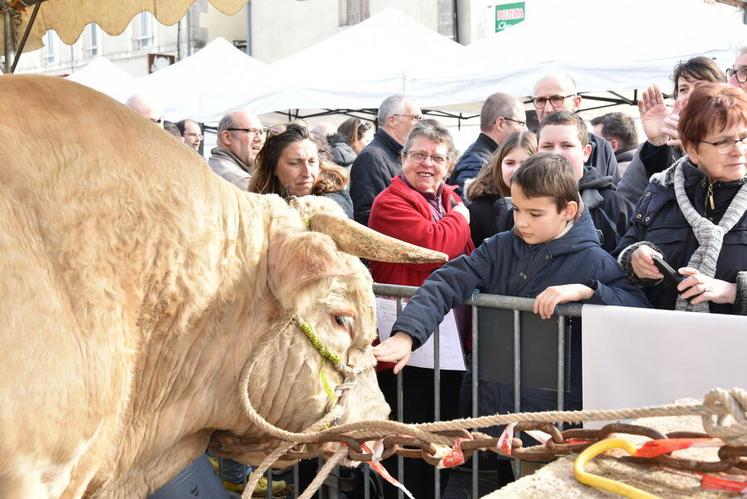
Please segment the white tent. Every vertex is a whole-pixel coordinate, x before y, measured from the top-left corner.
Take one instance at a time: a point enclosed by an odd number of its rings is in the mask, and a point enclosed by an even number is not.
[[[139,81],[141,86],[140,93],[147,99],[162,109],[166,119],[173,121],[188,118],[211,123],[217,122],[225,112],[233,109],[267,77],[267,65],[251,57],[238,49],[225,39],[217,38],[193,55],[163,69],[142,77]]]
[[[410,88],[411,74],[428,71],[440,65],[444,58],[456,59],[466,51],[464,47],[426,27],[394,8],[387,8],[376,15],[325,40],[270,65],[272,76],[264,86],[264,91],[248,99],[247,103],[259,113],[296,108],[376,108],[385,96],[396,93],[412,94]]]
[[[747,43],[747,30],[737,9],[707,4],[701,0],[629,0],[622,2],[591,0],[528,0],[526,21],[470,45],[465,56],[458,60],[445,61],[449,70],[434,77],[417,78],[420,83],[413,88],[414,95],[444,81],[450,83],[449,103],[469,102],[483,99],[491,93],[499,90],[522,96],[531,95],[535,81],[548,71],[565,71],[575,76],[579,91],[631,90],[656,83],[666,90],[671,89],[670,75],[675,64],[698,55],[713,57],[724,68],[732,64],[736,47]]]
[[[87,65],[67,77],[68,79],[92,88],[109,96],[123,103],[132,93],[135,93],[137,86],[137,79],[119,68],[103,56],[95,58]]]

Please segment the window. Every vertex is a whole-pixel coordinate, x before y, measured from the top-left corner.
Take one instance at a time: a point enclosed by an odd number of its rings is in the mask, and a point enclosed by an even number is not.
[[[354,25],[366,19],[370,16],[369,7],[369,0],[346,0],[347,4],[347,20],[346,25]]]
[[[59,62],[60,53],[59,49],[59,45],[60,41],[55,32],[49,30],[45,36],[45,52],[43,57],[45,62],[48,64]]]
[[[92,23],[88,27],[88,52],[90,56],[95,56],[101,54],[101,38],[102,38],[100,29],[97,25]]]
[[[135,18],[135,31],[134,48],[137,50],[147,48],[153,46],[154,42],[153,17],[151,13],[147,12],[142,12]]]

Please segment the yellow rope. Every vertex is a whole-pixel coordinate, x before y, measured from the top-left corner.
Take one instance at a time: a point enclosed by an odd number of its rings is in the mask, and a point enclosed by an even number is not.
[[[339,356],[327,348],[315,334],[311,325],[306,322],[299,319],[296,319],[298,326],[311,342],[313,346],[321,356],[331,362],[336,367],[341,364],[341,360]]]

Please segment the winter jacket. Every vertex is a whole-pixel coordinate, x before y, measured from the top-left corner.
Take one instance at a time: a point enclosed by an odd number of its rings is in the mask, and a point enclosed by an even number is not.
[[[484,240],[498,233],[506,230],[510,230],[513,226],[513,220],[512,207],[510,199],[501,197],[497,194],[487,194],[472,201],[468,206],[470,213],[470,227],[472,239],[475,247],[479,246]]]
[[[589,132],[588,135],[590,143],[592,147],[592,151],[585,165],[594,167],[598,169],[601,176],[611,176],[615,186],[620,181],[620,177],[617,160],[610,144],[603,138],[595,135]]]
[[[353,210],[353,206],[352,201],[349,194],[345,188],[341,190],[321,194],[321,196],[327,197],[335,201],[344,211],[348,218],[352,219],[354,215]]]
[[[334,134],[327,137],[327,140],[330,146],[334,162],[338,165],[344,167],[349,170],[352,164],[356,158],[356,154],[350,145],[346,143],[342,135],[338,134]]]
[[[392,331],[404,331],[413,338],[413,349],[420,346],[435,329],[442,318],[455,304],[464,302],[476,289],[486,293],[533,298],[550,286],[576,283],[585,284],[595,289],[594,294],[586,303],[641,307],[649,306],[644,294],[626,280],[623,272],[615,260],[599,246],[597,234],[587,210],[565,235],[546,243],[530,245],[517,237],[513,231],[502,232],[488,239],[468,256],[462,256],[446,264],[430,276],[409,302],[393,326]],[[574,319],[571,346],[571,395],[567,405],[573,407],[580,405],[580,319]],[[555,407],[554,390],[542,390],[542,394],[524,390],[527,400],[522,401],[522,410],[544,410]],[[501,393],[494,393],[497,401],[495,410],[513,411],[512,387],[499,385],[493,387]]]
[[[617,188],[619,193],[632,209],[637,205],[653,174],[664,171],[682,156],[681,149],[669,146],[655,146],[646,140],[641,146],[629,164]]]
[[[579,181],[579,190],[583,203],[590,213],[592,220],[599,234],[601,247],[610,253],[616,248],[623,234],[627,231],[629,215],[628,207],[619,197],[616,192],[612,177],[608,176],[602,176],[596,168],[586,166],[582,177]]]
[[[369,214],[374,200],[379,193],[387,188],[392,178],[399,174],[401,167],[400,155],[402,150],[402,145],[380,128],[375,134],[373,139],[360,153],[353,163],[350,173],[350,194],[354,205],[355,220],[364,225],[368,225]]]
[[[631,226],[615,252],[631,280],[641,285],[653,306],[659,309],[675,309],[677,291],[663,282],[657,284],[651,280],[637,278],[633,272],[630,263],[631,253],[643,242],[654,247],[674,269],[687,266],[690,258],[699,245],[689,224],[682,213],[676,200],[674,190],[674,165],[652,178],[635,210]],[[708,191],[708,179],[687,157],[683,157],[682,162],[685,181],[685,191],[693,206],[701,216],[705,216],[712,222],[717,224],[745,180],[729,182],[716,182],[712,184],[714,208],[706,205],[706,195]],[[724,236],[722,249],[718,260],[715,278],[732,283],[737,282],[737,274],[741,273],[740,279],[747,279],[747,223],[747,216],[743,215],[739,222]],[[709,303],[710,313],[737,314],[746,312],[733,304],[721,304]]]
[[[492,138],[481,132],[475,142],[469,146],[458,160],[448,181],[450,185],[457,186],[456,192],[459,197],[464,199],[464,185],[466,180],[476,177],[483,165],[487,163],[499,146]]]
[[[453,211],[453,207],[462,202],[454,192],[454,186],[444,185],[441,194],[441,202],[447,214],[440,220],[434,221],[430,206],[424,197],[398,177],[392,179],[390,186],[379,194],[373,204],[369,221],[370,228],[386,235],[423,247],[446,253],[450,259],[472,251],[474,247],[470,238],[470,228],[465,218],[460,214]],[[431,273],[443,264],[438,263],[420,264],[388,263],[370,261],[370,268],[374,281],[380,283],[420,286]]]
[[[217,147],[211,150],[211,156],[208,160],[208,164],[215,173],[227,181],[233,184],[242,190],[247,190],[251,175],[251,168],[240,160],[238,157],[229,150],[221,147]]]

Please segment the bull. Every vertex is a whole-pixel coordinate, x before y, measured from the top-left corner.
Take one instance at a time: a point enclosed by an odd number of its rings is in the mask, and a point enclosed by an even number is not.
[[[343,381],[337,370],[327,368],[325,384],[319,379],[326,363],[295,323],[300,316],[329,350],[337,353],[352,370],[373,365],[371,344],[376,332],[371,278],[357,257],[411,263],[443,260],[445,255],[406,246],[346,220],[334,203],[308,197],[292,207],[279,197],[246,194],[214,175],[194,152],[146,120],[97,92],[58,78],[34,76],[2,76],[0,80],[0,340],[0,498],[142,497],[157,489],[206,450],[211,434],[218,429],[235,435],[263,437],[247,419],[239,398],[240,375],[251,361],[252,375],[246,392],[251,403],[269,423],[298,432],[325,416],[335,401],[329,394]],[[389,411],[371,370],[363,371],[347,395],[341,422],[387,417]]]

